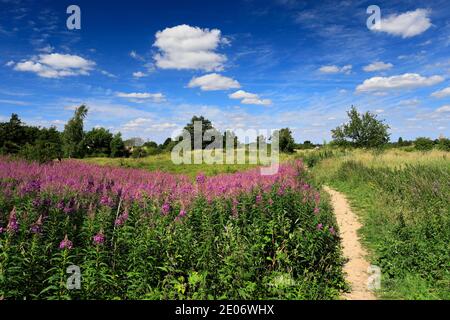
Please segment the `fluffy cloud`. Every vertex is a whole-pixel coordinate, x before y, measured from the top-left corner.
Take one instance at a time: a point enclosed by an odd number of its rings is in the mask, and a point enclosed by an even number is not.
[[[150,118],[137,118],[126,123],[122,126],[123,132],[160,132],[168,130],[177,128],[177,125],[173,123],[165,122],[162,123]]]
[[[184,24],[165,29],[156,33],[156,40],[154,44],[161,52],[154,55],[157,67],[164,69],[192,69],[210,71],[219,71],[223,70],[223,64],[227,59],[225,55],[218,54],[215,51],[219,45],[228,43],[227,40],[221,37],[221,31],[217,29],[212,30],[189,26]]]
[[[219,74],[215,73],[211,73],[200,77],[195,77],[189,82],[188,87],[192,88],[195,87],[200,87],[204,91],[226,90],[240,88],[239,82],[231,78],[223,76]]]
[[[432,25],[429,17],[431,11],[424,9],[418,9],[414,11],[409,11],[402,14],[397,15],[393,14],[382,20],[378,27],[374,26],[371,30],[381,32],[385,32],[392,35],[399,36],[403,38],[407,38],[419,35],[429,29]]]
[[[421,87],[431,86],[444,81],[443,77],[437,75],[429,77],[424,77],[418,74],[412,73],[407,73],[402,75],[387,77],[373,77],[364,81],[361,85],[357,86],[356,90],[357,92],[380,91],[390,90],[411,89]]]
[[[95,62],[83,58],[75,55],[52,53],[54,54],[43,54],[28,60],[16,63],[13,70],[25,72],[32,72],[44,78],[58,78],[81,75],[89,75],[89,71],[95,66]]]
[[[269,99],[262,99],[256,94],[247,92],[242,90],[239,90],[229,95],[229,98],[234,99],[241,100],[242,105],[243,104],[252,105],[265,105],[263,106],[271,105],[272,101]]]
[[[134,72],[133,75],[133,77],[138,78],[146,77],[148,75],[140,71],[137,72]]]
[[[450,113],[450,105],[445,105],[441,107],[436,110],[437,113]]]
[[[435,92],[430,95],[434,97],[437,98],[442,98],[450,96],[450,87],[448,87],[441,90]]]
[[[120,92],[115,95],[118,97],[127,99],[131,101],[140,103],[141,102],[145,102],[149,100],[151,100],[154,102],[162,102],[165,100],[165,96],[161,93],[124,93]]]
[[[372,63],[364,67],[363,70],[367,72],[381,71],[391,69],[393,66],[394,65],[390,63],[386,63],[379,61]]]
[[[343,73],[348,74],[350,73],[352,69],[352,65],[346,65],[342,67],[339,67],[335,65],[329,65],[327,66],[323,66],[318,70],[322,73],[334,74],[335,73]]]

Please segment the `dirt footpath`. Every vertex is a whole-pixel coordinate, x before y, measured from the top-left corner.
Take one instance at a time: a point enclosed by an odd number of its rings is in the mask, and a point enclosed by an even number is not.
[[[330,195],[336,218],[340,231],[340,235],[342,239],[343,253],[347,261],[344,266],[344,271],[346,274],[346,279],[351,287],[351,292],[343,294],[342,298],[346,300],[372,300],[376,299],[375,295],[369,290],[367,286],[369,275],[367,271],[370,265],[366,258],[366,253],[361,244],[357,232],[361,225],[358,220],[356,215],[352,211],[345,196],[342,194],[324,185],[324,190]]]

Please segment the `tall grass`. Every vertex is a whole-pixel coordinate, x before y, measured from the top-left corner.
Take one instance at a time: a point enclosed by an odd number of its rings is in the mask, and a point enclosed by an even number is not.
[[[313,169],[319,182],[330,184],[348,195],[351,200],[352,205],[361,216],[363,223],[362,236],[371,252],[372,263],[381,267],[383,275],[383,287],[380,293],[384,298],[427,299],[450,299],[450,163],[447,152],[435,151],[426,153],[391,150],[383,154],[355,151],[350,154],[339,157],[326,159]]]

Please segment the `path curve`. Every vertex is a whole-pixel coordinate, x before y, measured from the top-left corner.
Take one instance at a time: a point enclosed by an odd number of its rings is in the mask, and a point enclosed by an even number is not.
[[[375,295],[368,289],[367,285],[369,276],[367,272],[370,265],[365,258],[367,254],[361,244],[357,232],[362,226],[358,220],[357,216],[352,211],[344,194],[342,194],[324,185],[324,190],[330,195],[336,218],[339,228],[344,257],[347,259],[343,269],[346,275],[346,279],[351,287],[351,292],[343,294],[342,298],[348,300],[376,300]]]

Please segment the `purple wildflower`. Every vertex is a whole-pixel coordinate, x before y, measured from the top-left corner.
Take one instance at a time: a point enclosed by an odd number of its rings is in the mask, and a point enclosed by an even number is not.
[[[35,223],[31,226],[30,231],[35,234],[40,234],[42,231],[42,214]]]
[[[334,228],[332,226],[331,228],[330,226],[329,231],[334,237],[336,234],[336,232]]]
[[[163,215],[167,215],[170,211],[170,204],[166,203],[164,203],[161,210]]]
[[[62,210],[66,207],[65,206],[64,200],[61,200],[61,202],[60,200],[56,206],[57,209]]]
[[[128,219],[129,215],[128,214],[128,210],[125,210],[125,212],[123,214],[119,215],[115,221],[115,226],[120,226],[124,224]]]
[[[16,211],[15,207],[14,207],[11,212],[9,217],[9,221],[7,227],[7,231],[13,233],[17,232],[19,228],[19,224],[17,218]]]
[[[42,202],[39,198],[35,198],[32,202],[32,205],[35,207],[40,207],[42,203]]]
[[[113,207],[111,206],[113,206],[113,202],[111,198],[109,196],[105,195],[103,195],[100,200],[100,204],[107,206]]]
[[[315,207],[314,210],[314,214],[318,214],[320,211],[321,210],[317,207]]]
[[[180,210],[179,217],[185,217],[187,213],[185,210]]]
[[[93,242],[95,245],[99,245],[103,244],[105,240],[105,236],[104,236],[103,232],[99,232],[99,233],[93,236]]]
[[[258,204],[262,202],[263,198],[261,194],[258,194],[256,197],[256,203]]]
[[[322,230],[323,228],[323,224],[321,223],[319,223],[316,228],[318,229],[316,230]]]
[[[4,233],[6,230],[4,227],[0,227],[0,234]]]
[[[66,234],[64,239],[60,242],[59,248],[63,250],[63,249],[67,249],[69,250],[73,248],[73,244],[68,238],[67,234]]]
[[[206,176],[202,173],[200,173],[196,178],[197,183],[200,184],[204,183],[206,180]]]

